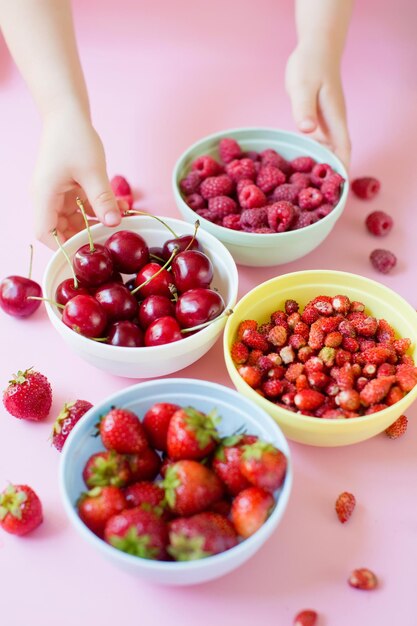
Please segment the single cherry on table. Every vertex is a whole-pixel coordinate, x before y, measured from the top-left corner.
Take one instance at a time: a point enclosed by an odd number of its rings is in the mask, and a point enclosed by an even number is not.
[[[40,305],[40,300],[28,299],[34,297],[39,298],[43,295],[40,285],[31,279],[32,264],[33,258],[33,246],[30,246],[30,256],[29,277],[25,277],[14,275],[7,277],[0,282],[0,307],[8,314],[15,317],[27,317],[34,313]]]

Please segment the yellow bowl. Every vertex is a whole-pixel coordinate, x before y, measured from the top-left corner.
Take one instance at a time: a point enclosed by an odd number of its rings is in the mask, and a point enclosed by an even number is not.
[[[248,385],[240,376],[230,355],[230,350],[240,322],[246,319],[254,319],[259,323],[267,322],[273,311],[284,308],[285,299],[295,299],[302,309],[312,298],[321,295],[347,295],[350,299],[363,302],[366,307],[366,313],[386,320],[393,326],[399,337],[410,337],[412,344],[409,353],[417,363],[417,313],[403,298],[390,289],[381,284],[358,275],[337,271],[313,270],[281,275],[263,283],[252,290],[238,302],[227,322],[224,335],[224,352],[227,369],[236,388],[266,411],[276,420],[287,437],[301,443],[319,446],[340,446],[356,443],[367,439],[383,431],[405,412],[417,397],[417,385],[397,403],[379,412],[366,416],[343,420],[321,419],[287,411],[261,396]]]

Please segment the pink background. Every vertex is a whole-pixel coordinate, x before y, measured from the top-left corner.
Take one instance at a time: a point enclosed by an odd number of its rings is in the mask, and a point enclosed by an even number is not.
[[[114,568],[91,549],[70,526],[59,499],[57,476],[59,454],[47,443],[52,422],[63,402],[80,397],[95,402],[133,382],[101,373],[72,354],[57,335],[41,308],[30,320],[20,321],[0,315],[0,383],[3,388],[13,372],[33,365],[48,376],[54,388],[53,412],[46,424],[26,424],[13,419],[0,407],[0,487],[8,481],[31,484],[43,499],[45,523],[29,537],[20,540],[2,533],[0,538],[1,616],[6,626],[32,626],[129,623],[151,625],[168,621],[173,626],[212,625],[290,624],[300,608],[313,607],[320,613],[320,626],[415,625],[415,582],[417,574],[417,521],[415,476],[417,471],[416,406],[409,410],[410,426],[405,438],[393,442],[384,435],[346,449],[321,449],[290,443],[295,467],[294,487],[286,515],[277,532],[257,555],[237,571],[217,581],[192,588],[157,588]],[[230,127],[259,125],[294,129],[289,104],[283,85],[284,64],[295,40],[291,2],[222,0],[147,3],[130,0],[85,2],[77,0],[74,7],[78,37],[96,124],[106,147],[110,174],[123,173],[144,196],[139,205],[159,214],[178,216],[171,194],[170,175],[176,158],[192,142],[209,133]],[[412,233],[417,228],[415,158],[417,139],[416,110],[417,95],[415,26],[417,17],[414,0],[357,2],[344,60],[344,77],[353,146],[352,176],[374,174],[383,182],[380,196],[370,205],[350,198],[345,212],[327,242],[304,259],[278,268],[240,270],[240,295],[273,275],[300,269],[330,268],[356,272],[381,281],[417,306],[415,280],[417,249]],[[28,187],[40,133],[39,119],[28,94],[0,40],[0,87],[1,109],[0,174],[2,214],[1,276],[26,273],[28,244],[34,239]],[[202,378],[230,385],[219,342],[199,363],[179,373],[184,376]],[[383,209],[395,216],[395,229],[383,243],[365,232],[364,216],[373,209]],[[381,578],[380,590],[370,593],[352,590],[345,581],[351,569],[367,565]],[[376,275],[368,261],[369,252],[382,243],[398,254],[398,267],[388,276]],[[346,527],[337,522],[333,509],[335,498],[343,489],[355,492],[359,506]],[[40,279],[51,252],[37,243],[33,277]]]

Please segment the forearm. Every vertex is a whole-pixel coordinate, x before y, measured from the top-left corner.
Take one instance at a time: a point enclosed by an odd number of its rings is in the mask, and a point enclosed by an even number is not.
[[[353,5],[353,0],[296,0],[295,14],[298,39],[298,45],[305,47],[313,51],[328,50],[334,55],[335,59],[340,60],[344,47]]]
[[[0,26],[12,55],[34,98],[42,117],[66,108],[75,109],[88,118],[90,114],[87,91],[78,55],[69,0],[0,0]]]

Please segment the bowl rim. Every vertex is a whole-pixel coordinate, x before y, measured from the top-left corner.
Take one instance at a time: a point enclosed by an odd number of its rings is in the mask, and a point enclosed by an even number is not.
[[[172,175],[172,186],[175,199],[180,202],[187,212],[194,213],[201,222],[203,227],[208,224],[213,233],[219,233],[219,238],[226,233],[232,232],[234,237],[240,237],[240,243],[253,244],[257,237],[261,236],[268,242],[274,241],[274,238],[288,239],[295,236],[299,231],[306,232],[311,232],[324,224],[340,217],[347,199],[350,186],[348,173],[344,165],[337,155],[330,150],[325,146],[312,138],[292,131],[268,127],[242,127],[240,128],[233,128],[223,131],[219,131],[206,136],[195,142],[185,150],[184,150],[175,163]],[[220,139],[241,131],[248,132],[265,132],[285,134],[289,139],[294,138],[301,139],[312,146],[318,146],[334,159],[335,159],[344,177],[344,182],[342,192],[338,202],[330,213],[316,222],[301,229],[287,231],[280,233],[256,233],[241,231],[236,231],[216,224],[199,215],[190,207],[186,203],[181,193],[177,180],[182,165],[191,151],[198,149],[203,142]]]
[[[274,528],[279,522],[286,509],[292,488],[293,480],[293,474],[291,452],[287,439],[279,425],[269,416],[267,412],[234,389],[221,384],[203,380],[188,378],[164,378],[137,383],[116,392],[92,407],[84,415],[76,424],[67,438],[60,457],[58,478],[60,495],[65,511],[71,522],[85,539],[94,546],[110,557],[118,558],[127,565],[138,564],[146,570],[169,572],[206,569],[229,560],[231,553],[237,557],[248,550],[252,555],[251,548],[260,542],[259,548],[268,539]],[[68,457],[79,432],[87,429],[86,422],[93,419],[94,415],[108,405],[115,402],[127,393],[154,387],[159,385],[164,386],[174,386],[179,384],[193,387],[203,385],[213,398],[218,390],[246,404],[246,409],[256,413],[261,423],[274,431],[278,444],[287,457],[287,468],[284,482],[280,489],[278,499],[271,514],[258,531],[232,548],[221,553],[205,558],[192,561],[174,562],[144,559],[118,550],[101,539],[90,530],[79,517],[66,489],[66,476],[70,469]]]
[[[348,419],[319,418],[289,411],[283,407],[277,406],[266,398],[261,396],[240,377],[242,383],[256,402],[267,403],[271,405],[276,412],[283,412],[285,417],[289,419],[296,419],[299,424],[316,424],[320,423],[329,424],[335,424],[334,428],[340,428],[348,423],[363,423],[367,421],[376,421],[378,416],[383,415],[394,406],[400,408],[404,405],[410,406],[409,398],[411,393],[414,398],[410,401],[413,402],[417,397],[417,385],[400,400],[394,405],[389,406],[382,410],[371,414]],[[335,277],[348,277],[362,280],[366,283],[372,284],[386,291],[388,295],[400,300],[409,308],[410,312],[417,314],[413,308],[403,297],[387,286],[375,280],[354,273],[336,270],[318,269],[312,270],[302,270],[279,275],[261,283],[245,294],[235,305],[234,312],[259,289],[263,288],[267,285],[288,277],[305,276],[323,274]],[[227,368],[229,372],[229,365],[234,367],[237,377],[238,375],[237,369],[231,358],[228,342],[230,338],[230,328],[232,321],[228,319],[225,326],[223,337],[223,344],[224,356]],[[263,409],[268,412],[268,408],[263,406]]]
[[[170,352],[174,344],[180,345],[185,348],[180,352],[187,352],[186,347],[195,341],[196,337],[202,338],[206,335],[211,334],[212,330],[218,328],[215,332],[221,332],[220,324],[224,326],[227,316],[212,321],[210,325],[194,334],[185,335],[181,341],[153,346],[139,346],[140,354],[146,356],[150,355],[150,350],[153,356],[157,355],[161,358],[166,353]],[[229,281],[231,296],[225,304],[225,311],[233,308],[237,298],[239,276],[235,260],[225,245],[212,234],[200,226],[199,231],[203,233],[203,238],[207,237],[209,242],[214,241],[216,246],[220,246],[227,260],[227,266],[229,274]],[[48,301],[44,301],[49,318],[53,320],[68,337],[75,338],[83,345],[90,347],[93,339],[77,333],[63,323],[61,317],[56,316],[55,306]],[[117,346],[95,341],[96,350],[102,350],[110,356],[120,357],[133,354],[131,347]],[[46,298],[50,290],[48,284],[50,271],[62,253],[58,248],[50,259],[44,272],[42,280],[42,291]],[[87,236],[84,229],[73,236],[62,244],[65,250],[75,243],[80,245]],[[164,219],[167,223],[180,226],[184,224],[189,228],[191,223],[180,219],[156,215],[160,219]],[[157,222],[149,215],[125,216],[119,226],[123,226],[124,220],[134,221],[150,219],[152,224]],[[95,230],[108,227],[100,223],[89,226],[93,235]],[[137,354],[136,347],[133,351]]]

